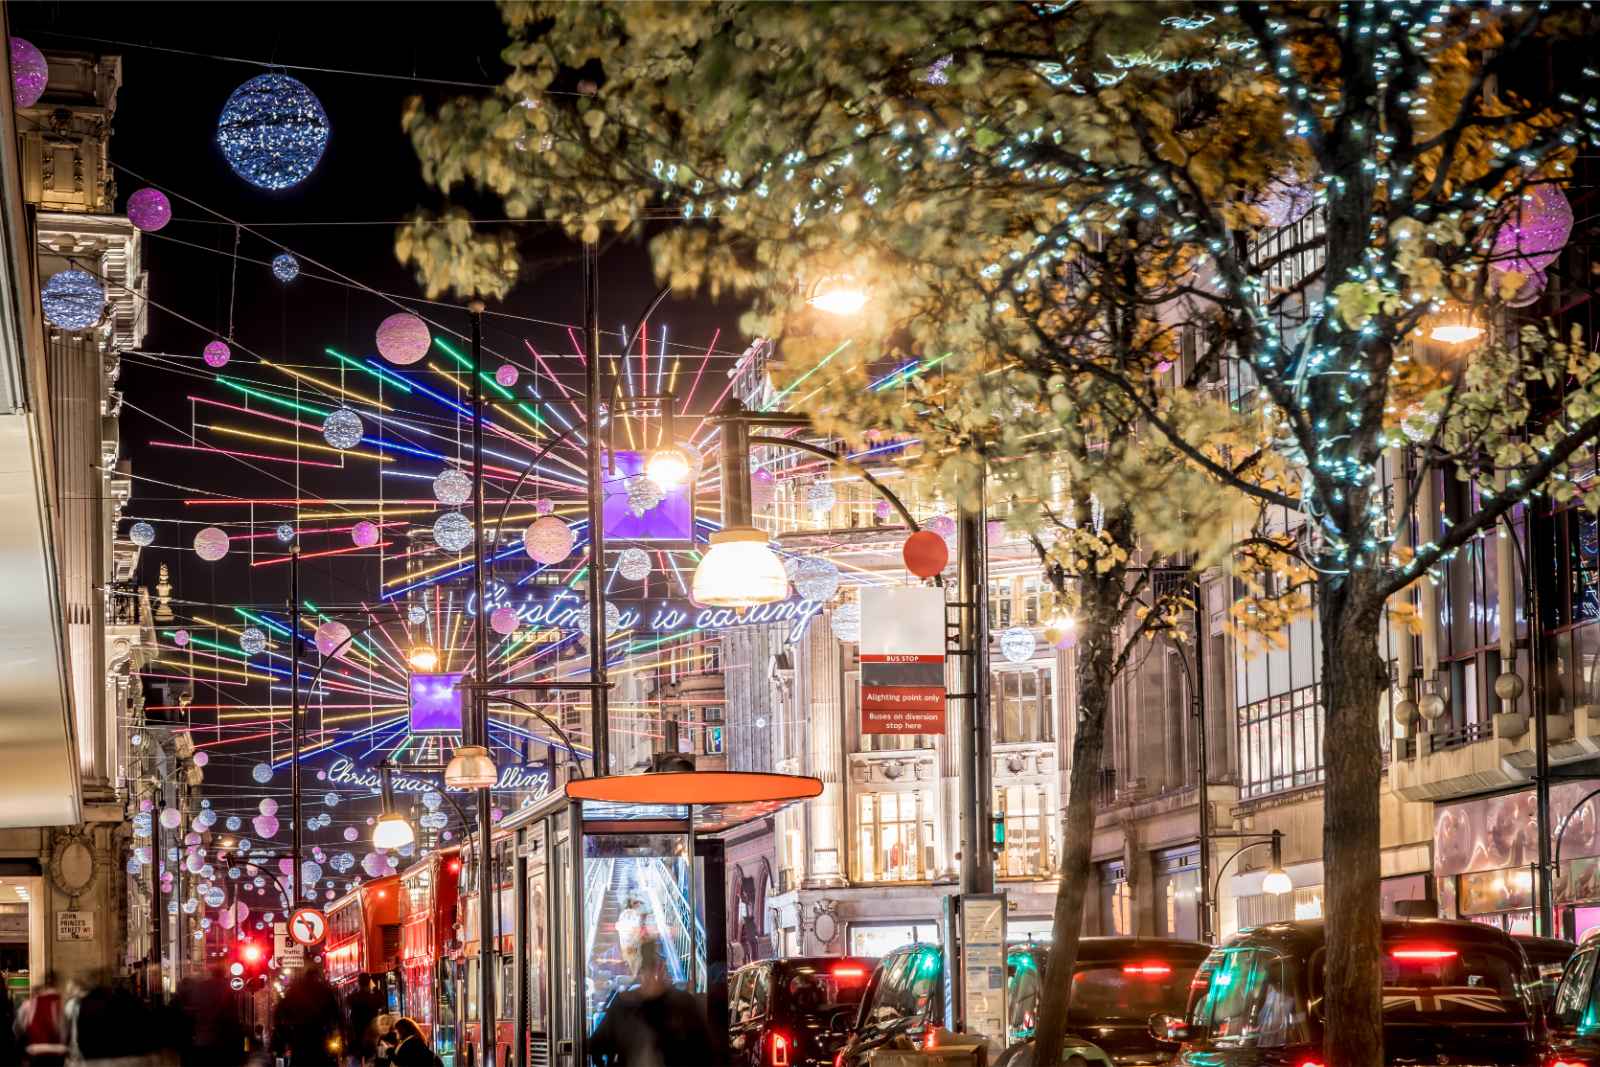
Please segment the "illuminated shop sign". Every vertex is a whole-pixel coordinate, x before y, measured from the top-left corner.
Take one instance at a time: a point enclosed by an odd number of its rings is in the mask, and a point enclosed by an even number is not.
[[[647,631],[661,635],[698,630],[722,630],[741,626],[790,623],[790,640],[798,639],[823,606],[820,602],[799,598],[740,610],[699,606],[688,600],[666,599],[611,601],[621,613],[619,629]],[[586,600],[566,587],[517,588],[497,579],[487,584],[485,598],[491,612],[502,606],[514,606],[523,625],[535,630],[552,628],[577,631],[588,610]],[[476,615],[476,593],[467,596],[468,615]]]
[[[512,791],[529,793],[536,799],[545,796],[551,790],[551,774],[547,764],[540,762],[502,767],[494,791]],[[376,794],[381,786],[379,770],[374,766],[362,764],[348,757],[339,757],[326,766],[326,780],[334,785],[368,789]],[[442,775],[437,772],[408,772],[398,767],[392,777],[392,787],[396,793],[421,793],[444,790]]]

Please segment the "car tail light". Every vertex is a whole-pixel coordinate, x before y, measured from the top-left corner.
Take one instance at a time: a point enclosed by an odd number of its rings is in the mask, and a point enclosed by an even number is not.
[[[836,1052],[833,1062],[833,1067],[844,1067],[844,1051],[842,1048]]]
[[[1554,1057],[1548,1061],[1546,1067],[1592,1067],[1587,1061],[1568,1059],[1561,1057]]]
[[[1320,1061],[1312,1060],[1305,1060],[1298,1064],[1297,1067],[1325,1067]]]
[[[1428,947],[1395,949],[1390,952],[1391,957],[1399,961],[1418,962],[1437,962],[1458,957],[1458,952],[1452,949]]]
[[[1141,977],[1169,977],[1172,972],[1171,966],[1161,962],[1144,962],[1124,965],[1122,969],[1125,975]]]
[[[924,1031],[922,1048],[925,1050],[931,1050],[938,1047],[937,1038],[939,1026],[934,1023],[928,1023]]]
[[[791,1043],[789,1037],[782,1032],[774,1031],[768,1034],[769,1067],[789,1067],[791,1060]]]
[[[849,981],[858,981],[864,979],[867,974],[865,967],[854,965],[838,965],[833,968],[831,973],[834,978]]]

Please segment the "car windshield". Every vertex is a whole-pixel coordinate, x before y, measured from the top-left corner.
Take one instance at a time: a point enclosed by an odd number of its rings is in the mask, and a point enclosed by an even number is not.
[[[1521,960],[1508,951],[1491,946],[1429,941],[1425,943],[1407,941],[1386,944],[1383,959],[1383,1008],[1386,1025],[1433,1024],[1443,1021],[1467,1021],[1479,1023],[1512,1023],[1524,1021],[1527,1015]]]
[[[858,1005],[866,988],[871,968],[864,964],[856,964],[846,961],[830,967],[808,968],[791,974],[784,988],[784,1003],[790,1013],[801,1016],[827,1015],[842,1009]]]

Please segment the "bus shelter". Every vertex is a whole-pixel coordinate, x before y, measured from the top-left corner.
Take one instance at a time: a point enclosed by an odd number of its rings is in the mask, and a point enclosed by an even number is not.
[[[587,1061],[587,1040],[614,997],[635,984],[641,944],[654,940],[676,986],[701,996],[716,1041],[727,1035],[727,963],[724,834],[821,792],[821,781],[811,777],[743,772],[663,772],[570,781],[565,790],[503,819],[496,832],[514,843],[512,960],[503,961],[500,973],[514,978],[513,1010],[496,1037],[516,1067],[583,1067]]]

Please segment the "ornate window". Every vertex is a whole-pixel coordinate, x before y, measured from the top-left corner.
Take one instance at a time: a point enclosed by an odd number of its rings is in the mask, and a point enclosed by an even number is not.
[[[915,881],[931,877],[933,867],[934,831],[933,819],[935,808],[930,794],[921,790],[858,794],[857,800],[858,815],[857,830],[856,880],[866,882]]]

